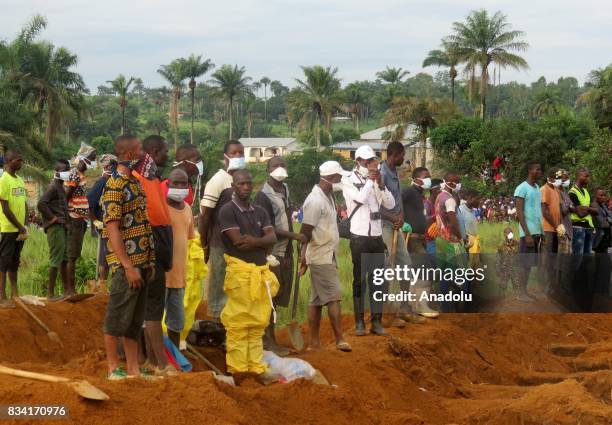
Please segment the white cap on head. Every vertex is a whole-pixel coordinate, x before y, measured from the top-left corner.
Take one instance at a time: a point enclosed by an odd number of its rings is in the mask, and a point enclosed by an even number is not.
[[[375,153],[372,148],[368,145],[365,145],[358,148],[355,153],[355,159],[361,158],[362,159],[368,160],[372,158],[376,157]]]
[[[327,161],[321,164],[319,168],[319,172],[320,176],[328,176],[332,175],[337,174],[344,176],[350,175],[350,172],[345,171],[337,161]]]

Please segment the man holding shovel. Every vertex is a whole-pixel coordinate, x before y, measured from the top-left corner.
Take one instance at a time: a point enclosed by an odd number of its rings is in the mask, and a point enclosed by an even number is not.
[[[293,253],[292,240],[305,242],[305,236],[299,233],[294,233],[291,218],[291,209],[289,197],[289,187],[283,182],[288,176],[286,165],[282,157],[276,156],[270,159],[267,164],[268,180],[257,194],[255,198],[254,204],[261,206],[269,215],[277,237],[277,241],[272,248],[272,253],[280,264],[270,268],[279,280],[280,286],[279,291],[273,300],[275,306],[288,307],[293,283]],[[264,349],[272,351],[281,357],[289,354],[288,349],[278,344],[275,335],[274,323],[271,317],[270,323],[266,330],[263,341]]]

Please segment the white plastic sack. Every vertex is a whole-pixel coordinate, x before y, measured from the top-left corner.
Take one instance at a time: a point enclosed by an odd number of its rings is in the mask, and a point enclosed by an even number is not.
[[[301,359],[295,358],[283,358],[270,351],[264,351],[263,362],[267,364],[271,373],[281,377],[280,381],[289,382],[301,378],[310,379],[315,375],[316,371],[309,363]]]

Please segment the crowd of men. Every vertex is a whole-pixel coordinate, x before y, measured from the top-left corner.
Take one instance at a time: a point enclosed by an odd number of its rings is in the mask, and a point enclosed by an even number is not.
[[[179,147],[167,179],[161,179],[160,171],[168,162],[168,143],[160,136],[149,136],[142,141],[131,135],[117,137],[113,154],[99,155],[102,176],[87,190],[86,170],[97,168],[98,152],[84,143],[71,163],[63,159],[56,162],[54,179],[37,204],[49,245],[49,278],[47,295],[50,302],[75,295],[75,264],[81,253],[88,220],[99,233],[97,285],[105,289],[108,275],[112,273],[104,330],[109,379],[118,380],[136,376],[171,375],[177,373],[165,355],[162,328],[164,312],[168,337],[178,348],[185,321],[184,301],[188,242],[199,242],[207,265],[207,315],[226,330],[226,359],[228,372],[267,374],[262,358],[264,348],[285,356],[289,351],[275,340],[276,306],[288,307],[294,280],[294,246],[299,249],[298,273],[309,272],[311,281],[308,317],[311,350],[322,348],[319,332],[323,310],[326,306],[338,351],[350,352],[352,348],[343,334],[340,303],[343,299],[338,270],[339,237],[348,237],[353,267],[352,291],[356,336],[366,335],[365,310],[370,306],[370,334],[387,336],[382,322],[383,304],[374,300],[373,270],[387,265],[416,267],[429,264],[434,253],[450,258],[481,252],[476,214],[483,201],[476,191],[461,188],[461,175],[448,171],[442,179],[433,179],[427,167],[414,168],[410,186],[402,188],[397,170],[405,163],[405,148],[400,142],[389,142],[384,161],[368,145],[358,148],[353,169],[347,172],[337,161],[327,161],[319,166],[319,179],[301,207],[301,228],[294,232],[292,214],[295,209],[285,180],[290,173],[282,157],[274,157],[267,162],[268,179],[253,197],[253,178],[246,168],[243,145],[234,139],[224,143],[223,167],[200,190],[204,168],[198,146],[187,144]],[[606,192],[598,189],[593,200],[586,188],[590,173],[580,169],[571,188],[567,171],[552,169],[544,186],[537,186],[542,172],[538,163],[529,163],[527,180],[515,189],[516,211],[520,226],[519,252],[582,253],[605,252],[610,244],[610,214]],[[10,279],[12,296],[17,295],[17,275],[21,250],[28,235],[26,225],[26,193],[23,180],[17,174],[23,163],[20,153],[7,151],[4,174],[0,178],[0,277],[2,304],[6,306],[6,276]],[[419,295],[431,291],[431,281],[401,282],[402,289],[417,293],[417,301],[402,303],[391,325],[399,327],[436,318],[440,313]],[[336,193],[341,194],[346,206],[346,217],[339,222]],[[511,229],[503,234],[509,250],[517,248]],[[518,283],[526,299],[529,268]],[[126,360],[126,369],[120,366],[119,349],[121,341]],[[55,289],[58,273],[64,285],[63,296]],[[453,282],[441,282],[441,290],[446,293]],[[199,214],[195,220],[191,207],[199,205]]]

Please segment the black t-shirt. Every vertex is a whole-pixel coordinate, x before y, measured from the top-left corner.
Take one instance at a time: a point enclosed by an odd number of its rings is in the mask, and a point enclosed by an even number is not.
[[[233,188],[230,187],[223,190],[220,194],[215,207],[213,211],[212,220],[213,218],[213,224],[211,227],[211,233],[209,238],[211,246],[222,247],[221,234],[221,230],[219,226],[219,216],[221,208],[226,204],[232,200],[233,192]]]
[[[218,223],[221,234],[221,240],[225,248],[228,255],[238,258],[246,262],[255,264],[259,266],[266,264],[266,252],[264,248],[259,248],[249,251],[242,251],[235,247],[225,232],[230,229],[238,229],[242,235],[250,235],[259,238],[264,235],[263,229],[267,227],[272,227],[269,216],[264,209],[257,205],[250,204],[248,209],[242,209],[235,201],[230,201],[221,208],[218,215]]]
[[[414,233],[419,234],[425,234],[427,230],[427,220],[424,211],[423,193],[416,186],[412,185],[402,192],[402,197],[404,216],[404,221],[410,224]]]

